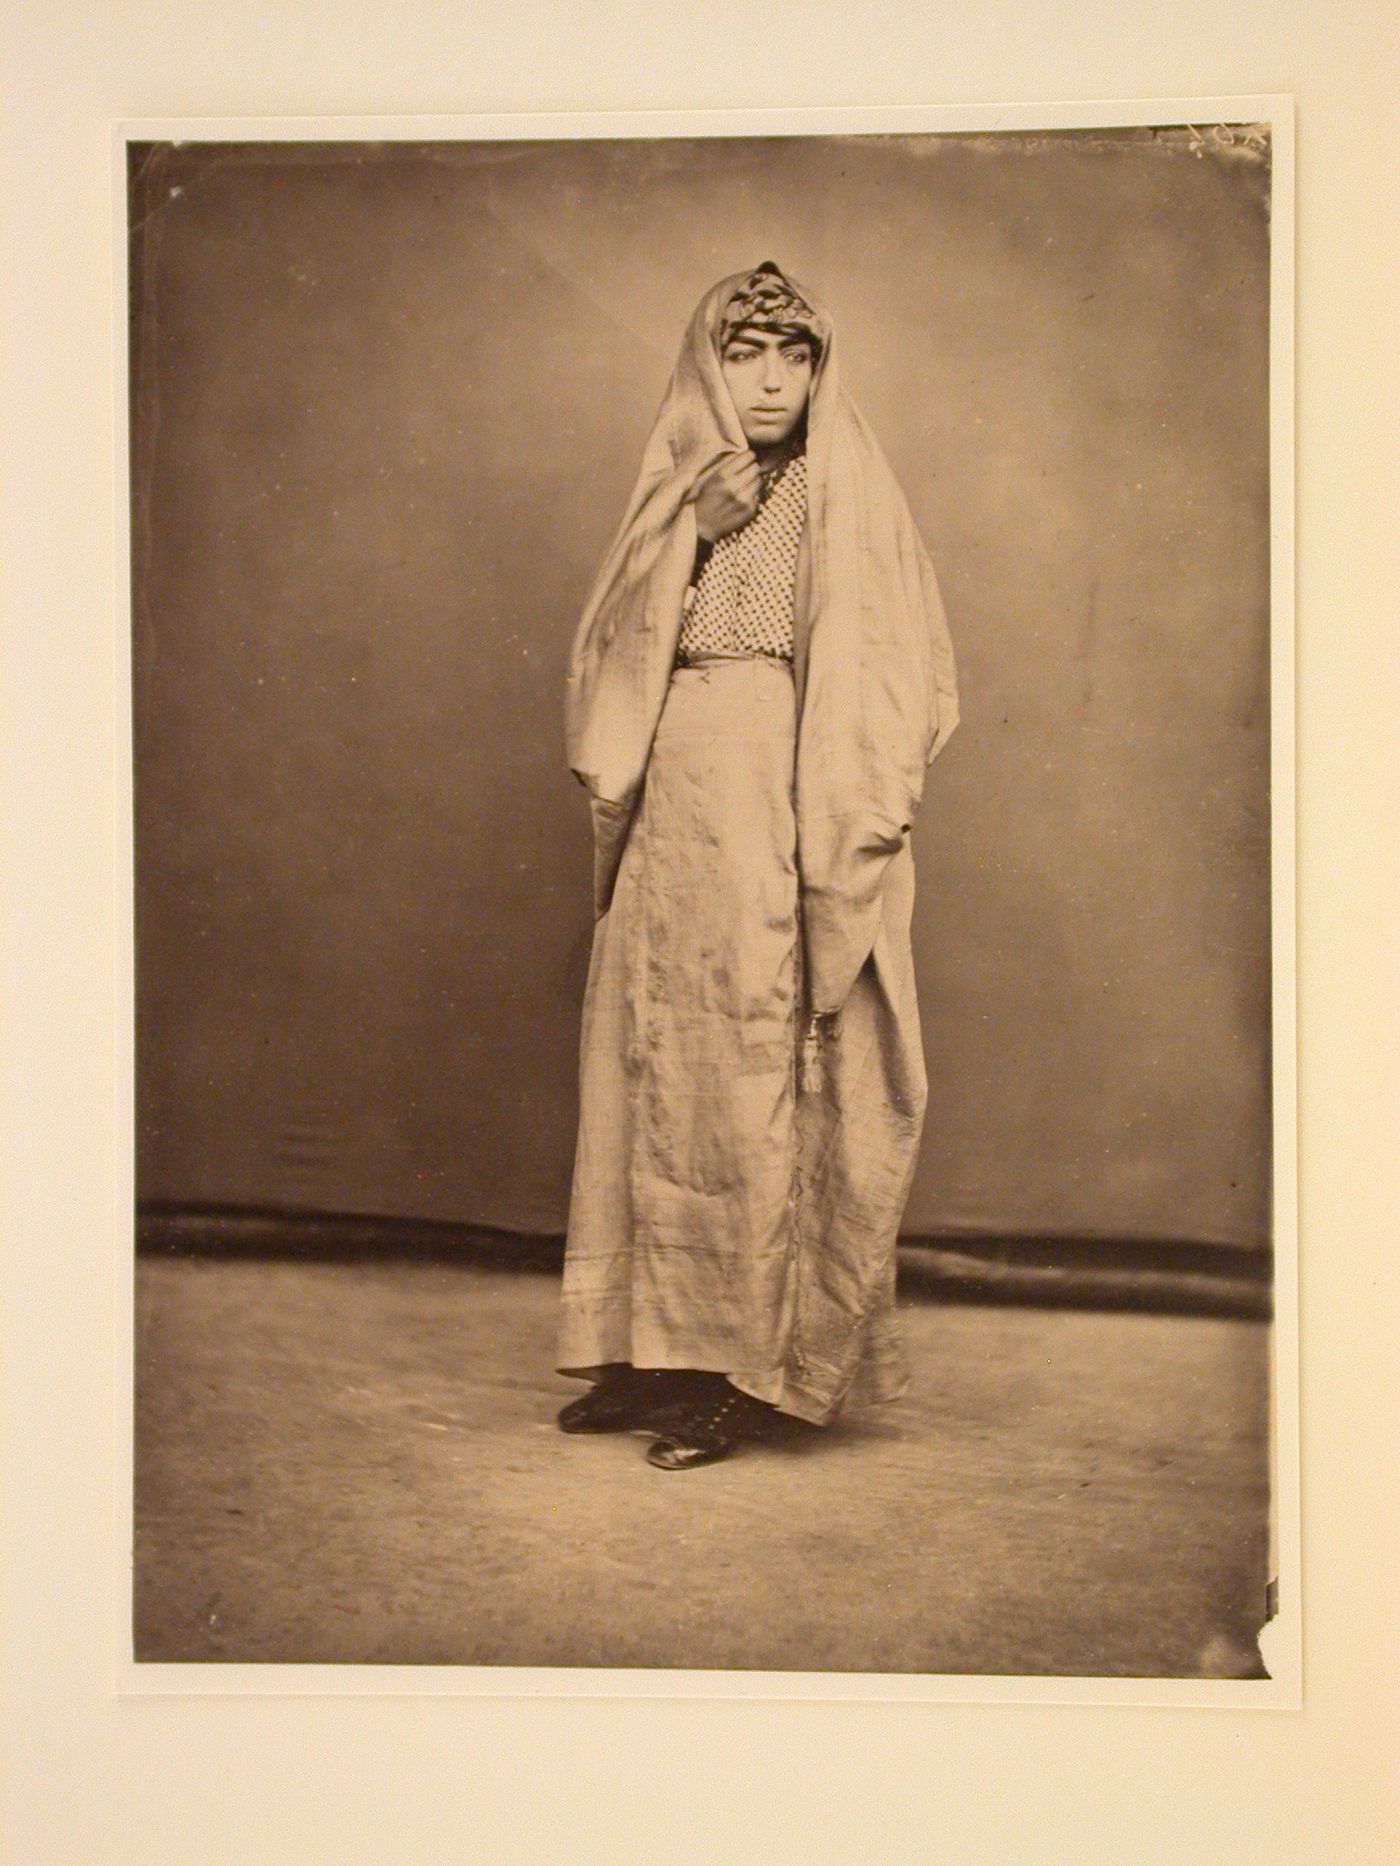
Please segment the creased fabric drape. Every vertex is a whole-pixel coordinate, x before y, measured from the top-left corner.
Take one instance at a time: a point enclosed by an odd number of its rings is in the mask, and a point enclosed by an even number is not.
[[[875,944],[885,871],[903,843],[921,800],[925,768],[950,737],[958,718],[955,665],[937,578],[883,451],[840,383],[838,348],[830,317],[804,285],[789,281],[814,312],[821,346],[810,394],[807,437],[808,521],[798,572],[794,623],[798,718],[794,784],[807,1003],[819,1014],[838,1011]],[[697,546],[692,499],[700,479],[723,459],[748,449],[721,371],[717,339],[725,309],[747,274],[735,274],[712,287],[690,322],[621,525],[589,595],[573,644],[567,680],[566,737],[570,767],[590,792],[595,836],[595,913],[607,909],[674,664],[684,597]]]
[[[910,936],[914,875],[908,836],[928,764],[958,720],[953,659],[934,573],[882,452],[839,384],[832,323],[804,288],[787,281],[814,312],[820,349],[807,408],[806,511],[793,588],[793,659],[723,653],[676,666],[684,597],[697,549],[692,497],[705,472],[746,445],[720,366],[718,335],[735,287],[754,275],[734,275],[708,292],[690,325],[626,514],[582,615],[570,662],[567,709],[568,760],[592,797],[596,926],[583,1014],[579,1126],[565,1262],[558,1367],[586,1377],[613,1363],[719,1371],[752,1396],[819,1425],[852,1400],[896,1399],[907,1379],[894,1308],[896,1240],[918,1150],[927,1093]],[[814,1014],[824,1017],[820,1070],[799,1068]]]

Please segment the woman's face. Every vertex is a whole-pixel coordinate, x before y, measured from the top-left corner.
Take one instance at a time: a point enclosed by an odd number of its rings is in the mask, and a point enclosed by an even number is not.
[[[788,439],[806,407],[813,370],[812,345],[804,338],[749,327],[735,332],[726,343],[720,363],[745,437],[754,449],[773,448]]]

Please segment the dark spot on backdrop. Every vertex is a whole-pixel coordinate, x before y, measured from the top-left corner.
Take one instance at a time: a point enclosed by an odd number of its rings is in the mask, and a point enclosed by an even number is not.
[[[1186,133],[630,143],[150,146],[133,154],[133,493],[137,866],[139,1192],[144,1199],[286,1204],[554,1230],[563,1224],[573,1141],[577,1023],[590,934],[587,811],[562,759],[561,695],[567,645],[590,578],[619,518],[686,319],[713,278],[771,255],[822,291],[839,321],[847,382],[886,446],[940,572],[964,685],[964,725],[932,772],[916,840],[921,880],[915,934],[933,1096],[907,1229],[1104,1233],[1263,1245],[1269,1205],[1267,165],[1241,150],[1195,154]]]

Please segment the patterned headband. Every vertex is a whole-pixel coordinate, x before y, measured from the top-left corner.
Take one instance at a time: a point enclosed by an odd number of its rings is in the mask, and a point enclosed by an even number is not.
[[[804,336],[818,349],[817,317],[813,310],[794,290],[774,262],[766,260],[751,274],[729,300],[722,317],[719,334],[719,346],[721,353],[737,329],[747,326]]]

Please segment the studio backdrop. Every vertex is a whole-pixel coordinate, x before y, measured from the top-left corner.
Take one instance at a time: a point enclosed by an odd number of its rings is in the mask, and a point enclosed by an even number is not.
[[[1066,1235],[1266,1248],[1269,1234],[1268,157],[1262,137],[1181,130],[521,143],[144,145],[131,164],[132,472],[139,1198],[144,1202],[444,1219],[534,1233],[563,1230],[574,1139],[578,1024],[592,925],[587,801],[564,767],[562,701],[566,652],[589,582],[617,526],[689,312],[714,279],[772,258],[821,294],[842,333],[843,376],[887,453],[938,570],[959,665],[963,725],[931,770],[914,841],[919,890],[913,934],[932,1096],[906,1228],[912,1234]]]

